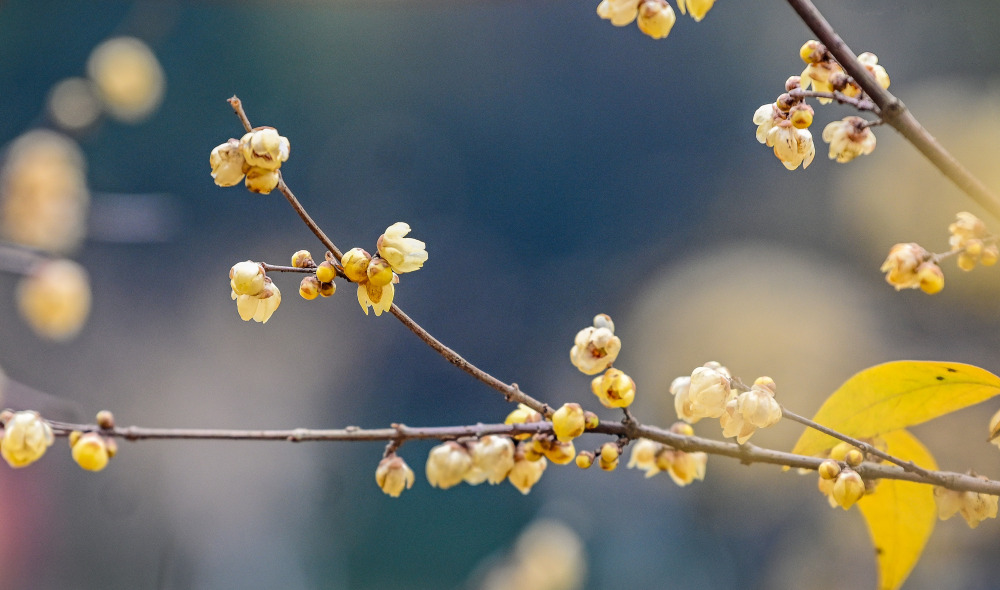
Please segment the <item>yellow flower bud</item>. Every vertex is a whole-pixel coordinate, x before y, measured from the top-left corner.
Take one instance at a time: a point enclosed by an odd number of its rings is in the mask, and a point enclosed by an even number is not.
[[[627,407],[633,402],[635,395],[635,383],[630,377],[620,370],[611,368],[607,370],[602,376],[593,379],[591,385],[594,394],[605,407],[614,408],[622,408]]]
[[[375,476],[376,482],[384,493],[392,497],[399,497],[404,490],[412,488],[415,478],[414,473],[408,466],[403,459],[393,454],[382,459],[377,468]]]
[[[372,258],[368,252],[360,248],[354,248],[344,253],[341,262],[345,276],[351,281],[359,283],[368,281],[367,268]]]
[[[845,442],[840,442],[831,449],[830,454],[830,459],[840,462],[845,461],[846,455],[851,449],[855,449],[855,447],[849,443]]]
[[[504,480],[514,466],[515,446],[512,440],[507,436],[488,435],[469,443],[469,450],[473,463],[472,467],[465,477],[467,483],[474,485],[487,481],[492,485],[498,484]]]
[[[812,124],[813,118],[813,108],[803,102],[791,108],[789,117],[793,126],[799,129],[803,129],[807,128]]]
[[[558,409],[552,416],[553,431],[559,441],[568,442],[580,436],[585,431],[586,425],[586,420],[583,409],[579,404],[573,403],[567,403]]]
[[[523,424],[533,422],[539,422],[543,419],[540,413],[523,404],[519,404],[517,408],[508,414],[504,423],[509,425],[514,424]],[[521,433],[513,437],[518,440],[525,440],[533,436],[529,433]]]
[[[643,0],[639,5],[637,20],[638,28],[645,34],[654,39],[662,39],[667,37],[676,21],[676,16],[671,6],[664,0]]]
[[[452,487],[462,482],[468,472],[472,467],[472,459],[465,447],[453,441],[449,441],[433,448],[429,454],[425,469],[425,473],[429,483],[434,487],[445,489]]]
[[[602,445],[600,449],[600,457],[602,461],[606,463],[617,462],[620,456],[620,448],[616,443],[608,442]]]
[[[827,48],[816,40],[810,40],[801,46],[799,54],[803,61],[808,64],[819,63],[823,58]]]
[[[831,459],[827,459],[820,464],[818,471],[821,478],[829,480],[832,480],[839,476],[841,469],[840,465],[835,461]]]
[[[332,282],[328,283],[319,283],[319,295],[323,297],[328,297],[332,296],[335,292],[336,288],[336,284]]]
[[[13,414],[4,425],[3,437],[0,441],[0,454],[7,463],[13,468],[25,467],[41,458],[47,449],[54,441],[54,436],[50,425],[35,411],[21,411]]]
[[[87,432],[82,435],[72,447],[72,457],[82,469],[95,472],[103,470],[107,465],[110,458],[105,438],[96,432]]]
[[[935,294],[941,291],[944,286],[944,277],[942,269],[935,262],[926,262],[917,269],[917,278],[919,281],[919,286],[921,290],[928,294]]]
[[[308,300],[312,300],[319,296],[320,292],[320,282],[313,276],[306,276],[301,281],[299,287],[299,293],[302,298]]]
[[[102,429],[109,430],[114,428],[115,424],[112,412],[105,410],[100,410],[96,416],[96,424]]]
[[[856,467],[862,464],[864,460],[864,455],[861,451],[856,448],[851,448],[845,455],[844,460],[848,465],[852,467]]]
[[[545,451],[545,457],[556,464],[563,465],[570,463],[574,458],[576,454],[575,448],[572,442],[562,442],[554,441]]]
[[[299,250],[292,255],[291,262],[291,266],[298,268],[314,268],[316,265],[309,251],[305,250]]]
[[[393,279],[393,269],[385,259],[378,257],[374,257],[369,263],[366,269],[366,273],[369,281],[374,285],[382,287],[392,283]]]
[[[328,283],[333,282],[337,275],[335,266],[331,263],[327,261],[324,261],[317,266],[316,271],[316,277],[319,282]]]
[[[263,269],[258,263],[248,260],[243,262],[238,263],[232,267],[229,274],[231,281],[231,288],[238,295],[257,295],[263,290],[265,283],[265,274]]]
[[[581,451],[576,457],[575,462],[578,467],[582,469],[586,469],[590,468],[593,464],[595,457],[594,453],[587,451]]]
[[[245,184],[246,188],[253,192],[263,194],[268,194],[277,187],[279,179],[279,174],[277,170],[273,170],[257,167],[251,167],[246,171]]]
[[[51,340],[62,341],[70,339],[77,335],[82,328],[89,314],[91,303],[90,285],[86,271],[78,264],[69,260],[51,260],[42,263],[34,268],[31,273],[19,282],[17,292],[17,301],[20,314],[37,335]]]
[[[837,478],[833,486],[832,496],[839,506],[847,510],[865,495],[865,485],[862,479],[855,471],[848,469],[844,469]]]
[[[585,422],[585,430],[592,430],[598,427],[600,423],[599,417],[593,412],[586,411],[584,412]]]

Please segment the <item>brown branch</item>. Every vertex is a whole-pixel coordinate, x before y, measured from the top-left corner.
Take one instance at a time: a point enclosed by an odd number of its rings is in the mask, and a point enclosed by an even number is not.
[[[899,99],[881,87],[858,60],[856,55],[841,38],[810,0],[786,0],[810,29],[878,107],[881,118],[901,134],[937,168],[960,189],[996,218],[1000,220],[1000,198],[968,170],[935,139],[919,122]]]
[[[420,339],[451,363],[485,384],[500,392],[508,401],[522,403],[545,416],[551,415],[552,411],[549,406],[524,393],[514,384],[508,384],[483,371],[438,340],[403,312],[397,305],[393,304],[390,312]],[[343,255],[314,221],[281,178],[277,186],[289,203],[312,232],[334,256],[339,263]],[[238,97],[232,96],[228,101],[248,132],[253,128]]]
[[[841,104],[848,104],[861,111],[865,111],[877,113],[879,110],[875,103],[867,99],[851,97],[836,91],[832,92],[810,91],[799,89],[793,89],[787,93],[794,98],[819,98],[830,99]]]

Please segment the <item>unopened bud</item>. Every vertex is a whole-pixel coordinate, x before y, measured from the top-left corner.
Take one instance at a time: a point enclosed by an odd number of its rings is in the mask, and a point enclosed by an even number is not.
[[[856,448],[851,448],[845,455],[844,460],[848,465],[852,467],[856,467],[860,465],[864,460],[864,455],[861,451]]]
[[[299,250],[292,255],[291,262],[291,266],[298,268],[314,268],[316,265],[309,251],[305,250]]]
[[[577,466],[582,469],[586,469],[590,468],[593,464],[595,457],[594,453],[589,451],[581,451],[576,457],[575,461]]]
[[[299,287],[299,293],[302,298],[308,300],[314,300],[320,293],[320,283],[315,276],[306,276],[301,281]]]
[[[318,291],[320,296],[324,297],[328,297],[332,296],[335,292],[336,288],[336,284],[332,282],[327,283],[319,283]]]
[[[333,282],[337,275],[336,269],[334,265],[327,261],[323,261],[320,265],[316,267],[316,277],[319,282],[326,283]]]
[[[97,413],[96,418],[96,423],[101,429],[110,430],[115,427],[115,423],[113,413],[107,410],[102,410]]]

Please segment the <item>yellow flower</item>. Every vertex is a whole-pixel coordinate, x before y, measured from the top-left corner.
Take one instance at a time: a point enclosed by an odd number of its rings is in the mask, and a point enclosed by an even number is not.
[[[609,20],[615,26],[626,26],[636,19],[638,12],[638,6],[639,0],[602,0],[597,9],[597,13],[602,19]]]
[[[629,462],[627,467],[631,469],[636,467],[646,472],[645,477],[651,477],[660,471],[657,462],[657,455],[665,449],[662,444],[647,439],[641,438],[633,444]]]
[[[515,455],[515,462],[507,477],[508,481],[523,494],[527,495],[535,484],[539,481],[547,466],[547,460],[543,457],[533,461],[527,458],[523,448],[526,443],[521,443]]]
[[[622,371],[613,368],[607,370],[602,376],[593,378],[591,385],[593,393],[605,407],[614,408],[621,408],[628,407],[634,400],[636,387],[634,381]]]
[[[809,63],[800,76],[800,88],[807,91],[811,86],[813,91],[820,92],[833,92],[834,89],[830,79],[834,73],[843,72],[842,67],[835,62],[829,61],[821,61],[813,63]],[[822,104],[829,104],[833,100],[829,98],[818,98],[817,100]]]
[[[42,263],[33,269],[32,273],[21,280],[17,290],[17,300],[19,312],[35,333],[42,337],[56,341],[66,341],[77,335],[82,328],[89,314],[91,303],[91,292],[87,273],[81,266],[71,260],[51,260]]]
[[[743,444],[750,438],[757,428],[765,428],[776,424],[782,416],[780,405],[774,400],[774,382],[770,378],[762,377],[757,380],[750,390],[728,400],[724,412],[721,417],[721,422],[724,437],[737,437],[738,444]]]
[[[534,422],[541,422],[543,419],[542,415],[524,404],[518,404],[517,408],[508,414],[504,423],[508,425],[517,424],[522,424]],[[515,436],[514,438],[520,440],[531,438],[531,433],[523,433]]]
[[[687,394],[687,402],[689,406],[690,415],[699,418],[719,418],[724,412],[731,393],[728,370],[715,362],[696,368],[692,373]],[[686,416],[679,415],[682,420]]]
[[[0,454],[7,463],[13,468],[25,467],[41,458],[54,441],[54,436],[50,425],[37,412],[31,411],[16,412],[4,425],[3,437],[0,441]]]
[[[452,487],[462,482],[466,475],[472,467],[472,459],[465,447],[453,441],[449,441],[433,448],[429,454],[425,469],[425,474],[430,484],[434,487],[445,489]]]
[[[705,16],[709,10],[713,7],[715,0],[677,0],[678,6],[682,14],[686,14],[689,10],[691,16],[696,22],[700,22]]]
[[[583,374],[592,375],[605,370],[612,365],[621,349],[621,340],[614,335],[614,325],[610,317],[604,314],[600,314],[594,318],[594,325],[578,332],[570,352],[571,361]]]
[[[290,150],[290,145],[287,138],[279,135],[275,129],[270,127],[259,127],[245,134],[239,142],[242,154],[248,166],[255,167],[265,171],[273,171],[278,170],[283,162],[288,161]]]
[[[878,64],[878,59],[876,55],[870,52],[864,52],[858,56],[858,60],[869,72],[883,89],[887,89],[890,84],[890,79],[884,67]]]
[[[104,437],[95,432],[87,432],[73,441],[72,450],[72,456],[75,462],[83,469],[96,472],[104,469],[108,463],[110,458],[107,443]]]
[[[976,528],[983,519],[990,518],[996,518],[998,511],[998,496],[968,491],[961,492],[939,487],[934,487],[934,497],[937,505],[939,520],[947,520],[959,512],[971,528]],[[977,476],[981,479],[989,479],[982,476]]]
[[[88,75],[98,88],[106,110],[115,118],[131,123],[138,122],[153,112],[161,102],[165,87],[165,78],[162,68],[151,49],[141,40],[131,37],[116,37],[103,42],[92,51],[87,63]]]
[[[753,117],[753,123],[757,125],[756,137],[759,143],[766,144],[768,132],[773,128],[776,123],[782,120],[780,112],[776,107],[774,103],[769,103],[758,108]]]
[[[668,448],[660,452],[657,456],[657,469],[667,471],[676,485],[683,487],[697,480],[704,480],[707,463],[707,454],[702,452],[689,453],[682,451]]]
[[[834,482],[831,498],[841,507],[846,511],[865,495],[865,483],[857,472],[850,469],[843,469]]]
[[[643,0],[639,5],[637,24],[639,29],[645,34],[654,39],[662,39],[667,37],[676,21],[676,16],[671,6],[664,0]]]
[[[397,222],[387,228],[384,234],[380,236],[377,242],[377,248],[379,253],[388,263],[396,273],[405,273],[418,270],[428,258],[424,242],[411,238],[404,237],[410,232],[410,226],[403,222]]]
[[[263,194],[268,194],[277,187],[279,179],[279,175],[278,171],[259,167],[251,167],[246,171],[245,185],[247,189],[253,192]]]
[[[376,316],[380,316],[384,311],[388,311],[391,307],[394,294],[394,285],[390,284],[380,287],[367,281],[358,285],[357,293],[359,303],[367,316],[368,308],[371,307]]]
[[[265,273],[263,267],[259,264],[250,260],[238,263],[232,267],[229,274],[231,281],[231,289],[238,295],[257,295],[262,291],[265,285]]]
[[[503,481],[514,466],[515,445],[509,437],[494,435],[487,435],[469,443],[469,452],[472,459],[472,467],[464,478],[466,482],[472,485],[477,485],[487,480],[494,485]]]
[[[553,431],[559,441],[568,442],[582,435],[586,428],[586,422],[583,409],[578,403],[567,403],[560,407],[552,416]]]
[[[277,286],[270,282],[270,278],[266,278],[264,287],[258,294],[252,295],[246,294],[238,295],[234,290],[231,294],[232,299],[236,300],[239,316],[245,321],[253,320],[260,323],[266,323],[274,312],[279,307],[281,300],[281,294]]]
[[[239,141],[231,138],[228,142],[221,144],[213,149],[210,155],[211,174],[216,185],[224,187],[233,186],[243,180],[245,161],[241,151]]]
[[[829,159],[835,159],[840,163],[846,163],[861,155],[868,155],[873,151],[876,145],[876,138],[863,118],[851,116],[839,121],[832,122],[825,127],[822,136],[822,140],[830,144]]]
[[[376,470],[375,478],[378,485],[384,493],[393,497],[399,497],[404,490],[412,488],[415,478],[414,473],[408,466],[403,459],[395,454],[391,454],[381,460]]]
[[[775,156],[780,160],[787,169],[792,170],[797,169],[801,163],[803,170],[810,165],[815,155],[815,148],[811,134],[808,129],[797,129],[788,119],[777,122],[768,132],[766,139],[766,145],[773,148]]]

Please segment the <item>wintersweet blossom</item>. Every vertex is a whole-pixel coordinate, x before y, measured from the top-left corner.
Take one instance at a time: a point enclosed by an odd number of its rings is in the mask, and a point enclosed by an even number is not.
[[[17,289],[17,303],[20,314],[37,335],[55,341],[66,341],[77,335],[83,327],[89,314],[92,299],[87,272],[82,266],[68,259],[46,261],[38,265],[25,277],[19,283]]]
[[[643,0],[639,5],[637,25],[642,32],[653,39],[662,39],[667,37],[676,21],[676,16],[672,8],[666,0]]]
[[[268,127],[259,127],[245,134],[239,142],[242,154],[248,166],[269,170],[277,170],[283,162],[288,160],[290,152],[290,144],[287,138],[279,135],[275,128]]]
[[[231,290],[238,295],[258,295],[264,287],[265,283],[265,272],[262,266],[258,263],[249,260],[235,264],[232,268],[229,274],[231,281]]]
[[[657,469],[667,472],[676,485],[683,487],[697,480],[704,480],[707,464],[707,454],[703,452],[690,453],[674,449],[667,448],[657,455]]]
[[[466,482],[472,485],[477,485],[485,481],[494,485],[502,482],[507,476],[514,465],[515,445],[509,437],[496,435],[486,435],[479,439],[471,442],[468,446],[470,455],[472,459],[472,466],[464,478]]]
[[[876,55],[870,52],[864,52],[858,56],[858,61],[869,71],[876,81],[883,89],[887,89],[890,84],[890,79],[884,67],[878,64],[878,59]]]
[[[216,185],[224,187],[234,186],[243,180],[245,175],[244,169],[246,163],[241,150],[239,140],[229,139],[226,143],[220,144],[213,149],[210,156],[211,175]]]
[[[637,468],[645,472],[645,477],[649,478],[661,471],[657,464],[657,455],[665,448],[661,444],[648,439],[641,438],[633,443],[629,462],[627,468]]]
[[[367,316],[369,307],[373,310],[376,316],[380,316],[384,312],[390,310],[394,296],[394,285],[391,283],[382,287],[375,285],[370,282],[366,282],[358,285],[357,294],[359,303]]]
[[[281,303],[281,296],[279,288],[271,282],[270,278],[266,278],[264,287],[255,295],[246,294],[238,295],[235,290],[231,294],[231,298],[236,301],[239,315],[245,321],[253,320],[260,323],[266,323]]]
[[[462,482],[472,466],[472,459],[466,449],[460,444],[453,441],[448,441],[433,448],[429,454],[425,469],[425,473],[429,483],[434,487],[445,489],[452,487]]]
[[[50,425],[35,411],[21,411],[13,414],[4,425],[3,436],[0,440],[0,456],[13,468],[19,468],[27,466],[41,458],[54,441],[54,436]]]
[[[393,453],[380,461],[375,474],[376,482],[383,492],[392,497],[399,497],[404,490],[411,488],[415,480],[414,472],[409,467],[402,458]]]
[[[624,408],[630,406],[634,399],[636,388],[633,380],[625,373],[617,369],[611,368],[602,375],[593,379],[591,385],[593,394],[598,397],[601,404],[609,408]]]
[[[774,382],[769,377],[758,378],[750,390],[742,393],[735,397],[730,397],[725,406],[725,411],[720,418],[724,437],[736,437],[739,444],[745,443],[758,428],[765,428],[773,425],[780,421],[782,414],[780,405],[774,400]]]
[[[409,224],[402,222],[396,222],[387,228],[384,233],[378,238],[377,247],[379,253],[396,273],[406,273],[420,269],[429,256],[425,249],[426,245],[423,241],[405,237],[411,230]]]
[[[71,453],[74,460],[80,467],[86,470],[95,472],[103,470],[107,465],[110,459],[107,441],[103,436],[96,432],[87,432],[72,441],[72,448]]]
[[[568,442],[582,435],[586,428],[586,420],[583,407],[576,403],[566,403],[553,413],[552,418],[553,431],[559,441]]]
[[[829,159],[836,159],[838,163],[846,163],[861,155],[868,155],[873,151],[876,145],[876,138],[865,120],[860,117],[850,116],[841,120],[829,123],[824,129],[822,136],[822,140],[830,144],[829,153]]]
[[[886,281],[895,287],[897,291],[906,288],[920,288],[929,294],[937,293],[943,288],[944,282],[943,272],[927,250],[915,243],[902,243],[894,245],[891,249],[888,256],[881,267],[881,271],[886,273]]]
[[[593,326],[581,330],[576,336],[570,352],[571,363],[586,375],[593,375],[603,371],[612,365],[621,350],[621,340],[614,335],[614,325],[610,317],[605,314],[595,316]]]
[[[998,511],[998,496],[968,491],[957,491],[935,486],[934,491],[934,497],[938,510],[939,520],[946,520],[952,517],[957,513],[961,514],[971,528],[977,528],[980,522],[988,518],[996,518]],[[981,479],[989,479],[982,476],[977,476]]]
[[[808,64],[800,76],[800,86],[802,90],[809,90],[811,85],[813,91],[820,92],[832,92],[834,88],[830,78],[836,73],[842,73],[843,69],[840,65],[832,61],[826,60]],[[817,100],[822,104],[829,104],[833,100],[829,98],[818,98]]]
[[[608,20],[615,26],[626,26],[635,20],[638,14],[638,8],[639,0],[602,0],[597,9],[597,14],[603,19]]]
[[[753,123],[757,125],[756,137],[759,143],[766,144],[768,133],[779,121],[784,120],[780,112],[776,107],[774,103],[769,103],[758,108],[753,117]]]
[[[526,443],[521,443],[518,447],[515,457],[515,462],[507,477],[508,481],[523,494],[527,495],[535,484],[539,481],[547,466],[547,462],[544,457],[533,460],[528,459],[524,450]]]
[[[808,129],[798,129],[788,120],[777,121],[768,132],[766,139],[766,146],[774,148],[774,154],[788,170],[793,170],[802,165],[803,169],[807,168],[813,160],[815,155],[815,148],[811,134]]]
[[[834,482],[831,495],[832,499],[842,508],[846,511],[865,495],[865,483],[857,472],[850,469],[843,469]]]
[[[711,363],[693,370],[691,377],[687,397],[691,416],[702,418],[719,418],[724,412],[731,393],[731,388],[728,371],[717,363]]]
[[[696,22],[700,22],[706,15],[709,10],[713,7],[715,0],[677,0],[678,6],[682,14],[686,14],[690,11],[690,15]]]
[[[957,257],[958,266],[964,270],[972,270],[977,263],[989,266],[996,264],[1000,257],[1000,248],[987,230],[984,222],[970,212],[964,211],[957,213],[955,222],[949,225],[950,236],[949,241],[952,251],[960,251]]]

